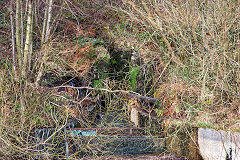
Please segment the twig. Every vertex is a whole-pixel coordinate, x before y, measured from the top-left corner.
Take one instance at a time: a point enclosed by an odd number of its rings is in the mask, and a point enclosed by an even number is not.
[[[50,140],[53,136],[64,128],[67,124],[68,117],[66,117],[66,120],[64,125],[63,125],[56,131],[43,142],[42,144],[44,144]]]
[[[105,91],[111,93],[123,93],[130,98],[134,98],[139,100],[143,100],[151,103],[155,103],[158,102],[158,99],[150,97],[139,95],[141,94],[132,91],[120,90],[111,90],[103,88],[94,88],[85,86],[83,87],[75,87],[67,85],[65,86],[58,86],[53,88],[65,88],[80,89],[96,90],[98,90]]]
[[[80,87],[75,87],[67,85],[66,86],[62,86],[52,87],[55,88],[65,88],[80,89],[84,89],[93,90],[97,90],[106,91],[112,93],[128,93],[126,94],[130,93],[133,93],[137,95],[141,95],[137,93],[132,91],[120,90],[111,90],[103,88],[94,88],[86,86]]]

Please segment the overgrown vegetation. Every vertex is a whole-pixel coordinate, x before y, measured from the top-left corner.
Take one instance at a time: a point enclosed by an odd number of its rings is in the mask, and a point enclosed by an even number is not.
[[[226,123],[230,119],[235,121],[239,113],[238,111],[233,114],[233,110],[238,109],[239,103],[239,58],[240,54],[239,45],[239,9],[237,1],[196,1],[174,2],[169,1],[161,3],[156,1],[136,1],[124,0],[122,5],[113,6],[114,9],[126,13],[129,17],[129,19],[133,19],[142,25],[147,30],[143,33],[150,33],[150,36],[146,37],[142,43],[142,46],[148,46],[149,42],[152,45],[150,49],[154,48],[156,52],[151,52],[155,57],[159,58],[160,63],[163,63],[164,72],[168,72],[168,79],[170,90],[161,87],[166,84],[161,82],[161,76],[157,75],[157,79],[154,83],[154,91],[161,92],[165,92],[176,97],[172,98],[168,97],[166,106],[176,108],[181,108],[181,112],[189,111],[194,112],[206,112],[212,114],[216,113],[213,123],[218,124]],[[224,115],[228,115],[226,121],[222,119]],[[198,117],[198,120],[204,120],[205,118]],[[138,38],[140,34],[136,34]]]
[[[90,0],[56,1],[48,0],[44,1],[4,0],[0,2],[2,8],[0,14],[0,39],[1,43],[0,58],[0,157],[7,159],[60,159],[67,158],[72,159],[90,155],[98,156],[111,153],[103,149],[110,143],[109,139],[100,138],[96,140],[100,144],[94,142],[85,144],[76,137],[81,131],[72,131],[71,128],[98,128],[145,127],[149,129],[145,131],[136,131],[135,135],[167,136],[173,142],[179,130],[189,131],[184,126],[199,127],[208,127],[219,129],[239,131],[240,99],[240,17],[239,1],[206,0],[198,1],[193,0],[179,1],[133,0],[108,1]],[[98,133],[105,135],[126,135],[130,134],[126,130],[104,130]],[[140,115],[135,122],[131,117],[133,107],[137,110]]]

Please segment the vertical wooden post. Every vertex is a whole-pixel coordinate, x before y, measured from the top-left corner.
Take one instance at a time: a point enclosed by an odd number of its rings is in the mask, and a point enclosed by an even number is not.
[[[134,124],[135,127],[139,127],[139,114],[136,108],[132,108],[131,110],[130,119]]]

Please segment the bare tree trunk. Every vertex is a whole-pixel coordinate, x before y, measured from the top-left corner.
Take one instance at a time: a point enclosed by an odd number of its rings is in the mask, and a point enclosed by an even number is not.
[[[21,16],[20,18],[22,19],[20,19],[21,23],[21,52],[23,56],[23,54],[24,50],[23,52],[24,47],[23,49],[24,39],[24,29],[23,24],[24,20],[23,13],[23,4],[22,0],[20,0],[20,4],[21,8],[20,12]],[[22,60],[21,58],[21,62],[22,64]]]
[[[41,41],[43,49],[43,57],[40,63],[40,65],[39,72],[38,72],[35,84],[37,87],[39,84],[40,79],[43,73],[43,67],[47,60],[47,57],[48,53],[47,48],[46,50],[47,45],[46,43],[48,42],[50,31],[50,25],[52,13],[52,6],[53,2],[54,1],[50,0],[46,2],[48,2],[48,8],[46,7],[44,18],[43,26],[42,37]]]
[[[10,14],[11,28],[12,42],[12,57],[13,63],[12,61],[13,65],[12,64],[13,68],[13,71],[15,75],[15,79],[17,78],[16,69],[16,61],[15,48],[15,44],[14,29],[13,14],[13,0],[11,0],[10,9]]]
[[[27,67],[28,59],[30,55],[29,56],[30,52],[31,41],[30,43],[30,41],[32,32],[31,34],[31,29],[32,17],[31,19],[32,13],[32,1],[29,1],[28,4],[28,9],[27,22],[26,37],[25,41],[24,54],[23,60],[22,75],[23,78],[27,78],[27,71],[28,71]]]
[[[50,25],[52,13],[52,7],[53,1],[51,0],[47,0],[48,8],[47,6],[45,11],[44,18],[43,27],[42,36],[42,40],[41,38],[42,45],[47,42],[49,37],[50,31]]]
[[[30,46],[29,50],[28,65],[28,72],[30,72],[31,68],[32,57],[33,51],[33,33],[32,35],[33,29],[33,15],[32,16],[31,17],[31,22],[30,31],[31,29],[30,34],[31,32],[30,37],[30,44],[29,48]],[[34,14],[33,10],[32,13],[32,15],[33,13]]]
[[[20,24],[20,0],[16,0],[16,14],[15,18],[16,22],[16,34],[15,32],[16,40],[17,54],[17,58],[18,66],[20,69],[22,65],[21,57],[22,57],[21,47],[20,32],[20,27],[21,29]]]
[[[42,34],[41,37],[42,35],[41,40],[41,44],[42,46],[45,42],[45,39],[46,27],[48,15],[48,7],[45,7],[45,11],[44,15],[43,26]],[[47,0],[46,4],[47,2],[47,5],[49,1]]]
[[[47,22],[46,31],[45,41],[47,42],[49,37],[50,31],[50,25],[52,13],[52,8],[53,0],[49,0],[48,16]]]

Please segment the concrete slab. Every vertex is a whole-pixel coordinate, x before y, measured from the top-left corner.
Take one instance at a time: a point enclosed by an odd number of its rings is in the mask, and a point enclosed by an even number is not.
[[[213,129],[203,128],[199,128],[198,131],[198,141],[200,153],[204,160],[227,160],[225,159],[234,160],[240,160],[240,133],[227,131],[217,131]]]

